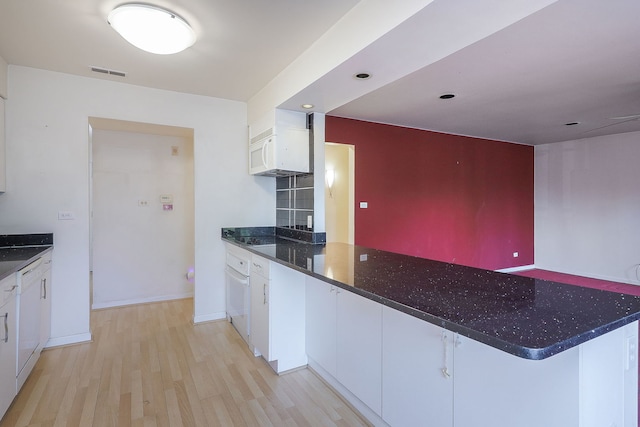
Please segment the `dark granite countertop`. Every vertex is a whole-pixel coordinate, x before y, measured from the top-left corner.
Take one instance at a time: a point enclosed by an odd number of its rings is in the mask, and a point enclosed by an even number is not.
[[[49,233],[43,234],[26,234],[0,235],[0,281],[18,271],[41,256],[45,253],[53,249],[53,235]]]
[[[375,301],[522,358],[538,360],[546,358],[640,319],[640,297],[541,280],[430,260],[341,243],[311,244],[279,239],[267,245],[248,245],[232,238],[222,237],[227,241],[264,257]]]

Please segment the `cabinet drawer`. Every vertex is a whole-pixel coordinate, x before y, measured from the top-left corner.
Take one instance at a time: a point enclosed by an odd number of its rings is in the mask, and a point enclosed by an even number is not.
[[[51,268],[52,258],[52,252],[47,252],[41,257],[42,261],[43,270],[45,270]]]
[[[269,260],[252,254],[251,274],[257,274],[264,277],[268,279],[269,277]]]
[[[6,301],[15,296],[17,292],[16,287],[17,289],[16,282],[16,277],[14,273],[8,277],[0,281],[0,306],[3,306]]]

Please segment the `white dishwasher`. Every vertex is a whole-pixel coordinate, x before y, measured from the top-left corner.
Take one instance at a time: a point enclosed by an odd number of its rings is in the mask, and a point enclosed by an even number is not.
[[[250,322],[250,294],[249,267],[251,254],[246,251],[238,249],[232,248],[228,245],[226,256],[226,265],[225,269],[226,283],[226,292],[227,318],[249,346]]]
[[[39,356],[40,349],[41,307],[40,297],[41,289],[40,282],[42,274],[42,258],[38,259],[17,272],[18,300],[18,347],[16,373],[17,390],[20,390],[34,366]]]

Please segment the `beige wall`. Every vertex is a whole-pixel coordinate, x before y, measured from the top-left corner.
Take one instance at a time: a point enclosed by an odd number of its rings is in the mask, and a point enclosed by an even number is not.
[[[640,131],[536,146],[535,151],[535,265],[539,268],[607,280],[640,285],[640,232],[640,193],[637,188],[640,181],[640,169],[637,162],[640,157]]]
[[[354,147],[350,145],[326,143],[325,148],[325,175],[328,170],[334,170],[334,182],[330,192],[325,179],[325,214],[327,241],[336,242],[353,243],[353,220],[354,186],[353,173]]]
[[[193,295],[193,285],[186,278],[186,273],[194,264],[193,136],[187,137],[94,129],[92,138],[93,168],[92,180],[93,196],[92,202],[93,258],[93,308],[98,308],[189,297]],[[160,199],[160,195],[171,195],[171,210],[166,210]]]

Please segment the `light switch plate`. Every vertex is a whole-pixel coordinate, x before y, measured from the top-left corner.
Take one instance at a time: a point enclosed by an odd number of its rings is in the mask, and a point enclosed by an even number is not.
[[[58,220],[73,220],[75,219],[75,215],[73,212],[69,211],[59,211],[58,214]]]

